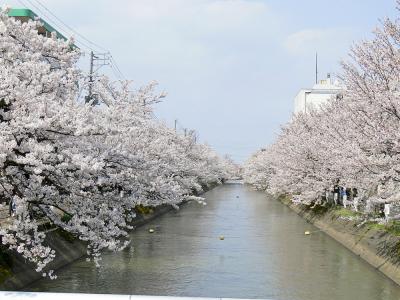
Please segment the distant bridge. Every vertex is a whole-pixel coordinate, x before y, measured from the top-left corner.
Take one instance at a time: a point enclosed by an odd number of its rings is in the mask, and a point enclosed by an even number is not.
[[[230,179],[232,180],[227,180],[223,183],[228,184],[244,184],[244,180],[240,179]]]

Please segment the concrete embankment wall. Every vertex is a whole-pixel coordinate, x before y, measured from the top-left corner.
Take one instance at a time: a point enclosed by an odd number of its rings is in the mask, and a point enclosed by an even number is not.
[[[73,237],[67,233],[56,230],[57,231],[48,232],[46,238],[46,244],[56,251],[56,258],[45,268],[51,270],[56,270],[61,268],[86,255],[87,248],[85,243]],[[35,271],[34,265],[24,260],[21,256],[14,253],[8,253],[12,262],[11,273],[4,281],[0,283],[0,290],[19,290],[36,281],[42,277],[42,274]],[[163,205],[153,209],[151,213],[145,214],[137,214],[137,216],[131,225],[135,227],[141,226],[147,223],[173,209],[171,205]],[[206,191],[210,190],[219,184],[214,184],[202,188]]]
[[[378,270],[384,274],[395,282],[400,285],[400,237],[392,234],[386,231],[375,228],[367,224],[359,225],[360,221],[352,221],[338,217],[334,210],[313,210],[306,206],[296,205],[284,198],[277,198],[283,203],[289,207],[312,224],[330,236]]]

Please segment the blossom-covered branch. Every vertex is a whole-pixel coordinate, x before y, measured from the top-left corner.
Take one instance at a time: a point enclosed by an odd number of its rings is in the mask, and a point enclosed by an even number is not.
[[[87,83],[82,73],[75,65],[80,55],[79,50],[73,47],[73,40],[63,41],[55,37],[47,38],[37,34],[38,21],[23,23],[8,17],[4,11],[0,14],[0,196],[3,201],[16,202],[16,214],[9,224],[3,223],[0,228],[1,241],[3,245],[18,252],[36,265],[36,270],[41,273],[56,254],[45,242],[45,233],[38,228],[41,223],[48,222],[88,243],[88,254],[98,262],[101,249],[120,250],[129,243],[128,232],[137,205],[156,206],[163,204],[177,205],[194,193],[200,193],[205,185],[220,182],[229,175],[227,171],[231,163],[218,157],[214,151],[205,145],[195,143],[191,137],[181,136],[155,119],[152,113],[152,104],[159,102],[165,95],[155,93],[155,83],[131,92],[129,82],[114,83],[104,76],[93,84],[93,92],[103,104],[96,106],[78,101],[80,88]]]

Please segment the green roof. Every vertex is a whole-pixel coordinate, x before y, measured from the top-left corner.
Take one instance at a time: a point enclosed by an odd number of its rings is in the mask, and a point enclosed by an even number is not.
[[[68,40],[66,37],[56,30],[50,25],[48,23],[36,15],[32,10],[24,8],[18,8],[16,9],[10,9],[8,13],[8,16],[13,17],[26,17],[32,20],[34,20],[37,18],[39,18],[41,23],[43,23],[43,26],[47,32],[54,32],[56,33],[58,38],[60,38],[64,40]]]

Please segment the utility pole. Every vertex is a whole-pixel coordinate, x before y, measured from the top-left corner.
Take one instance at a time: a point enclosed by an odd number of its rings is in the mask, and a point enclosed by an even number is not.
[[[177,124],[178,120],[176,118],[174,121],[174,129],[176,133],[177,131]]]
[[[85,103],[90,103],[88,102],[92,101],[92,105],[96,105],[98,104],[98,100],[95,93],[94,95],[93,92],[94,77],[96,73],[101,67],[106,65],[110,65],[111,61],[111,57],[110,53],[97,53],[95,54],[92,50],[90,53],[90,60],[89,77],[88,94],[85,98]]]
[[[195,130],[191,130],[191,132],[190,133],[193,139],[193,142],[196,143],[197,143],[197,132]]]
[[[315,83],[318,84],[318,54],[316,51],[315,62]]]
[[[89,78],[88,95],[89,96],[85,97],[85,102],[87,103],[91,101],[93,97],[92,91],[93,81],[93,70],[94,58],[94,54],[92,50],[90,53],[90,65]]]

